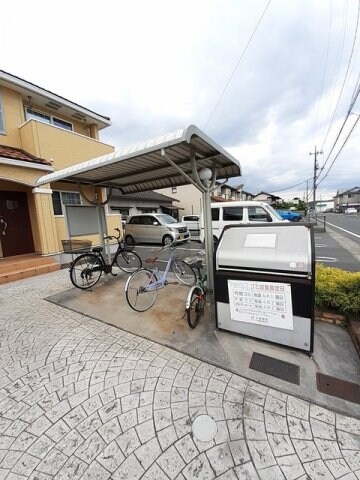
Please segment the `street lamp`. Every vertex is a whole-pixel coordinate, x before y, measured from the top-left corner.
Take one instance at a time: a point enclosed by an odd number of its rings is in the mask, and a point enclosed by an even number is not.
[[[204,167],[206,168],[202,168],[199,172],[199,176],[203,184],[207,187],[209,187],[211,178],[212,178],[212,172],[210,168]]]

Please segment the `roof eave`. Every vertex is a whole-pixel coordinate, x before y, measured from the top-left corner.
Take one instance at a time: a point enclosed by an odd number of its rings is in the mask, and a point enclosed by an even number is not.
[[[56,94],[25,80],[21,79],[20,77],[14,76],[4,71],[0,70],[0,80],[2,79],[6,82],[16,86],[25,90],[29,92],[35,93],[39,95],[48,99],[53,100],[68,108],[70,108],[84,114],[98,123],[99,130],[112,125],[110,118],[101,115],[66,99]]]

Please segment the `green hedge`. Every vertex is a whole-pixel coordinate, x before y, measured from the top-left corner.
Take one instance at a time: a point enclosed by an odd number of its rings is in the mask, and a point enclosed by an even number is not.
[[[317,264],[316,269],[315,296],[315,306],[318,308],[330,307],[336,309],[341,312],[346,313],[350,312],[355,313],[360,313],[360,272],[350,272],[335,268],[326,267],[321,264]]]

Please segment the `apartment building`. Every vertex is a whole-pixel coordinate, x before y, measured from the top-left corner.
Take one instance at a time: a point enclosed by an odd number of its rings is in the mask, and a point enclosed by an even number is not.
[[[36,254],[40,256],[56,256],[63,251],[63,240],[69,237],[65,213],[65,205],[83,204],[87,203],[77,186],[61,182],[34,189],[35,181],[43,175],[113,151],[114,147],[99,140],[99,131],[111,125],[110,119],[44,88],[4,71],[0,70],[0,259],[26,254]],[[87,198],[91,199],[96,197],[101,200],[106,194],[104,189],[95,190],[85,187],[84,192]],[[106,217],[108,229],[121,225],[121,215],[113,214]],[[95,233],[90,239],[96,243],[100,240]]]

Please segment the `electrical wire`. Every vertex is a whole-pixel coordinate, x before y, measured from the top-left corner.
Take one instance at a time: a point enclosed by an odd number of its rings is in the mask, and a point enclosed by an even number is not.
[[[320,92],[319,100],[317,103],[317,107],[316,111],[315,122],[314,132],[316,132],[318,123],[319,112],[320,104],[321,99],[323,95],[325,82],[326,75],[328,62],[329,52],[330,41],[331,37],[332,27],[333,5],[332,0],[330,3],[330,10],[329,29],[328,38],[326,51],[324,67],[322,79],[321,94]]]
[[[258,21],[252,33],[235,66],[223,90],[220,95],[218,100],[215,105],[206,123],[204,128],[206,129],[209,124],[223,97],[233,78],[239,65],[245,54],[264,16],[272,0],[269,0]]]
[[[289,186],[288,187],[273,191],[269,193],[277,193],[288,190],[292,188],[296,187],[303,184],[312,179],[312,177],[308,178],[303,181],[293,185]]]
[[[325,179],[328,175],[335,162],[339,156],[341,152],[345,146],[349,138],[356,126],[360,119],[360,116],[358,116],[351,129],[345,139],[340,149],[334,158],[327,171],[323,178],[317,183],[317,186],[319,186]]]
[[[322,150],[326,142],[327,138],[332,126],[340,101],[348,75],[353,56],[354,51],[357,37],[359,23],[360,11],[360,0],[358,0],[358,5],[356,25],[354,35],[351,52],[348,62],[347,68],[338,98],[331,120],[329,125],[324,139],[322,143],[321,150]],[[328,157],[321,169],[322,172],[323,168],[324,170]],[[348,110],[346,121],[350,114]]]

